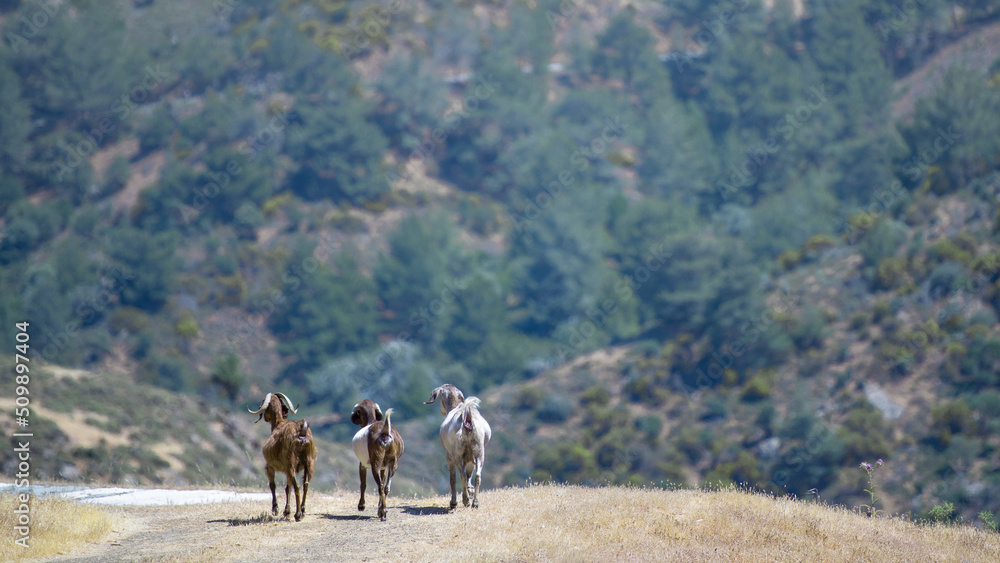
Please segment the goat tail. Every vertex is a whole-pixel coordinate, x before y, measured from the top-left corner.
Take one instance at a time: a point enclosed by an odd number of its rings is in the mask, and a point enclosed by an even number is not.
[[[467,430],[471,431],[474,427],[473,420],[473,409],[478,409],[481,401],[476,397],[468,397],[463,404],[463,427]]]
[[[379,442],[384,446],[387,446],[393,442],[390,417],[393,412],[392,407],[384,413],[384,424],[383,429],[378,438]]]

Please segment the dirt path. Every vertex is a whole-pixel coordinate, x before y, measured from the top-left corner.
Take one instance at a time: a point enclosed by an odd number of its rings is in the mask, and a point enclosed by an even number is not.
[[[381,522],[375,516],[378,498],[368,494],[366,512],[360,513],[356,509],[357,497],[353,494],[310,495],[307,516],[300,522],[272,518],[269,513],[269,501],[163,507],[119,507],[126,525],[101,542],[47,561],[84,562],[127,561],[374,561],[408,559],[432,560],[440,542],[459,526],[471,508],[448,514],[446,496],[427,499],[391,499],[387,522]],[[279,493],[279,505],[283,509],[283,500]]]

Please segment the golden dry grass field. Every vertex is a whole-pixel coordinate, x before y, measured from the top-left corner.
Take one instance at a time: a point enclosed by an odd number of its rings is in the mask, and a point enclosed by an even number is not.
[[[477,511],[461,507],[449,515],[446,497],[393,499],[386,523],[372,517],[378,501],[369,494],[366,513],[357,513],[355,491],[312,496],[306,517],[301,523],[269,517],[267,501],[168,507],[97,508],[53,502],[45,519],[39,509],[34,547],[25,555],[10,551],[9,526],[4,522],[5,544],[0,559],[28,555],[58,561],[433,561],[470,560],[497,561],[889,561],[1000,562],[1000,536],[967,526],[928,526],[882,516],[872,520],[845,509],[736,491],[673,491],[540,485],[484,491],[480,497],[482,507]]]

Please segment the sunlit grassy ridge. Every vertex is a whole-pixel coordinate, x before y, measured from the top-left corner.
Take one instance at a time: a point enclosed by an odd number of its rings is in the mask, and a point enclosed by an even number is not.
[[[356,490],[312,496],[306,518],[301,523],[269,516],[267,502],[243,502],[181,506],[105,508],[88,509],[66,502],[63,510],[92,510],[94,515],[64,513],[63,528],[47,527],[40,512],[31,555],[36,558],[61,552],[69,559],[118,560],[124,553],[135,559],[185,561],[311,560],[502,561],[915,561],[994,562],[1000,560],[1000,535],[962,525],[925,525],[887,516],[870,519],[848,509],[731,489],[717,491],[537,485],[483,490],[480,510],[461,507],[449,514],[446,495],[431,498],[391,497],[388,523],[377,522],[371,510],[358,514]],[[123,514],[113,538],[100,539],[107,529],[90,523],[112,521]],[[44,536],[67,539],[43,548]],[[0,556],[11,561],[7,545]]]
[[[462,533],[447,540],[445,552],[457,559],[597,561],[625,560],[756,561],[1000,561],[1000,536],[965,526],[920,525],[897,518],[868,518],[843,508],[740,491],[663,491],[628,488],[591,488],[571,486],[533,486],[526,489],[512,488],[483,492],[483,510],[462,513]]]
[[[14,543],[18,536],[15,531],[15,496],[4,492],[0,498],[0,561],[16,561],[41,558],[70,552],[86,543],[99,541],[121,524],[121,509],[100,507],[53,497],[33,497],[31,501],[29,547],[26,549]]]

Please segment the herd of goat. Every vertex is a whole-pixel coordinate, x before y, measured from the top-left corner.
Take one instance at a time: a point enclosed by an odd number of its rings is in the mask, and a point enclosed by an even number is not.
[[[257,410],[246,410],[271,424],[271,433],[262,448],[272,499],[272,514],[277,515],[278,507],[274,474],[280,472],[286,475],[284,517],[290,516],[290,492],[295,491],[295,520],[300,521],[305,514],[307,494],[317,455],[317,450],[308,422],[304,420],[289,420],[288,416],[297,412],[290,399],[282,393],[267,393]],[[472,507],[479,508],[478,496],[486,446],[491,438],[491,428],[479,412],[480,399],[473,397],[466,398],[455,385],[445,384],[433,390],[427,405],[439,400],[441,411],[445,418],[440,428],[440,439],[445,449],[451,489],[450,509],[457,508],[456,477],[461,474],[463,505]],[[352,440],[354,452],[359,462],[360,492],[358,511],[365,510],[366,469],[370,468],[379,496],[378,517],[386,520],[386,501],[398,462],[404,450],[403,439],[391,423],[392,408],[383,412],[377,403],[366,398],[355,405],[349,420],[360,427]],[[301,495],[296,476],[300,471],[302,475]]]

